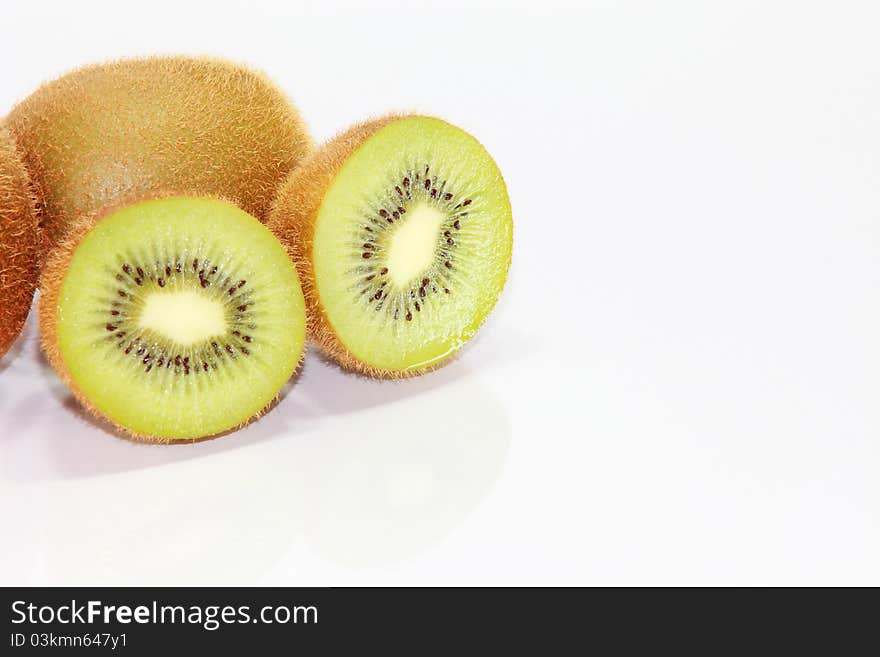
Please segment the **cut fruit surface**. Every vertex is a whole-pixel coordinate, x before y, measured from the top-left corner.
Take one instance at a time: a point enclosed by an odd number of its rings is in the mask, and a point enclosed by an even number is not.
[[[229,203],[212,199],[176,197],[142,202],[112,212],[98,222],[76,245],[62,250],[47,263],[40,312],[45,348],[52,362],[84,404],[139,437],[167,440],[195,438],[216,434],[246,423],[271,403],[295,369],[301,357],[305,335],[305,305],[295,267],[277,239],[253,217]]]
[[[391,117],[357,126],[312,154],[284,185],[269,223],[295,256],[313,313],[311,331],[323,348],[345,365],[376,376],[403,376],[420,373],[444,361],[472,337],[494,306],[505,282],[512,251],[512,216],[506,188],[499,169],[482,145],[466,132],[437,118],[418,116]]]

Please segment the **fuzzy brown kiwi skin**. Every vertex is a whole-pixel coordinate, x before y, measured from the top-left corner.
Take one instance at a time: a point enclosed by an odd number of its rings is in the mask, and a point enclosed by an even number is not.
[[[13,137],[7,130],[0,128],[0,359],[4,355],[21,332],[31,306],[37,278],[37,232],[36,205],[26,170],[17,152]]]
[[[317,289],[311,255],[313,247],[315,224],[322,200],[342,165],[365,141],[383,127],[403,117],[403,115],[390,115],[354,125],[315,150],[302,161],[281,186],[270,213],[268,225],[287,250],[297,269],[306,302],[307,314],[307,334],[323,353],[346,370],[376,378],[401,378],[419,373],[414,372],[387,370],[370,366],[357,359],[344,345],[333,330],[320,301]]]
[[[134,431],[117,423],[95,406],[74,380],[62,356],[58,340],[58,309],[61,290],[74,253],[82,241],[103,219],[126,207],[142,202],[183,196],[214,200],[234,205],[232,201],[224,197],[176,191],[165,191],[146,195],[132,201],[118,202],[77,218],[71,225],[64,238],[52,251],[44,263],[39,282],[40,296],[38,303],[38,315],[41,338],[41,347],[49,363],[83,408],[98,420],[112,428],[118,437],[141,443],[166,444],[186,444],[205,441],[228,435],[258,420],[273,408],[279,401],[280,392],[259,411],[235,427],[219,433],[190,439],[164,438]],[[304,359],[304,349],[293,373],[294,379],[299,375]]]
[[[323,353],[347,371],[379,379],[402,379],[421,375],[448,364],[457,354],[426,367],[402,370],[379,368],[365,363],[356,357],[340,340],[331,325],[319,298],[311,255],[313,247],[316,220],[324,196],[341,168],[352,154],[380,129],[399,120],[420,115],[410,114],[393,114],[354,125],[309,154],[283,183],[273,205],[267,224],[286,248],[296,266],[306,301],[308,335]]]
[[[264,222],[281,181],[314,146],[297,110],[275,84],[262,74],[235,64],[214,58],[162,56],[114,61],[81,68],[46,83],[15,107],[4,122],[16,140],[40,201],[38,212],[44,252],[62,240],[69,226],[78,218],[114,204],[173,189],[189,189],[207,196],[222,195]]]

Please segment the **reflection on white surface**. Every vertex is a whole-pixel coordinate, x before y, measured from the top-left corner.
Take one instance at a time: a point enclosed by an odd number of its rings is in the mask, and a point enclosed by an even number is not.
[[[253,584],[299,541],[324,558],[353,568],[389,563],[416,555],[442,539],[480,502],[500,473],[509,444],[510,428],[503,409],[480,385],[467,377],[461,363],[419,380],[379,383],[347,375],[314,358],[274,411],[241,432],[203,443],[164,447],[131,443],[85,416],[39,355],[32,324],[0,378],[0,411],[9,430],[0,435],[0,512],[4,526],[14,529],[0,547],[0,581],[4,584]]]
[[[509,445],[510,427],[503,408],[481,387],[462,378],[439,390],[425,391],[401,403],[375,407],[354,423],[341,424],[343,431],[327,431],[306,447],[308,454],[294,460],[302,490],[310,544],[323,555],[350,566],[368,566],[390,563],[418,553],[447,535],[484,496],[499,475]],[[360,394],[393,386],[401,391],[420,382],[385,383],[378,389],[372,382],[347,378],[341,389],[324,391],[314,399],[329,400],[322,412],[336,412],[349,401],[364,400]]]

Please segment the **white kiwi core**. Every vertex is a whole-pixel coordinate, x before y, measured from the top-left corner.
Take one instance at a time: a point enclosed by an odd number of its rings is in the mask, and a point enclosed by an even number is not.
[[[191,290],[172,290],[172,291],[150,294],[144,300],[144,305],[137,321],[140,327],[154,330],[169,339],[183,346],[190,346],[226,332],[227,326],[224,305],[219,301],[205,296]]]
[[[390,239],[387,256],[388,275],[393,283],[400,287],[407,286],[433,264],[440,230],[447,217],[442,211],[423,203],[419,203],[408,210],[405,221],[396,229]]]

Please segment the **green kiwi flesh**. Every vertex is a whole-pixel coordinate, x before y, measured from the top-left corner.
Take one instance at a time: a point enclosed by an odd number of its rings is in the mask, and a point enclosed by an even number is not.
[[[219,433],[247,423],[272,403],[299,363],[305,337],[305,305],[297,274],[283,246],[258,220],[231,204],[216,199],[175,197],[141,202],[108,213],[76,243],[60,249],[47,264],[43,275],[44,295],[40,311],[46,351],[52,363],[87,407],[139,438],[161,441],[198,438]]]

